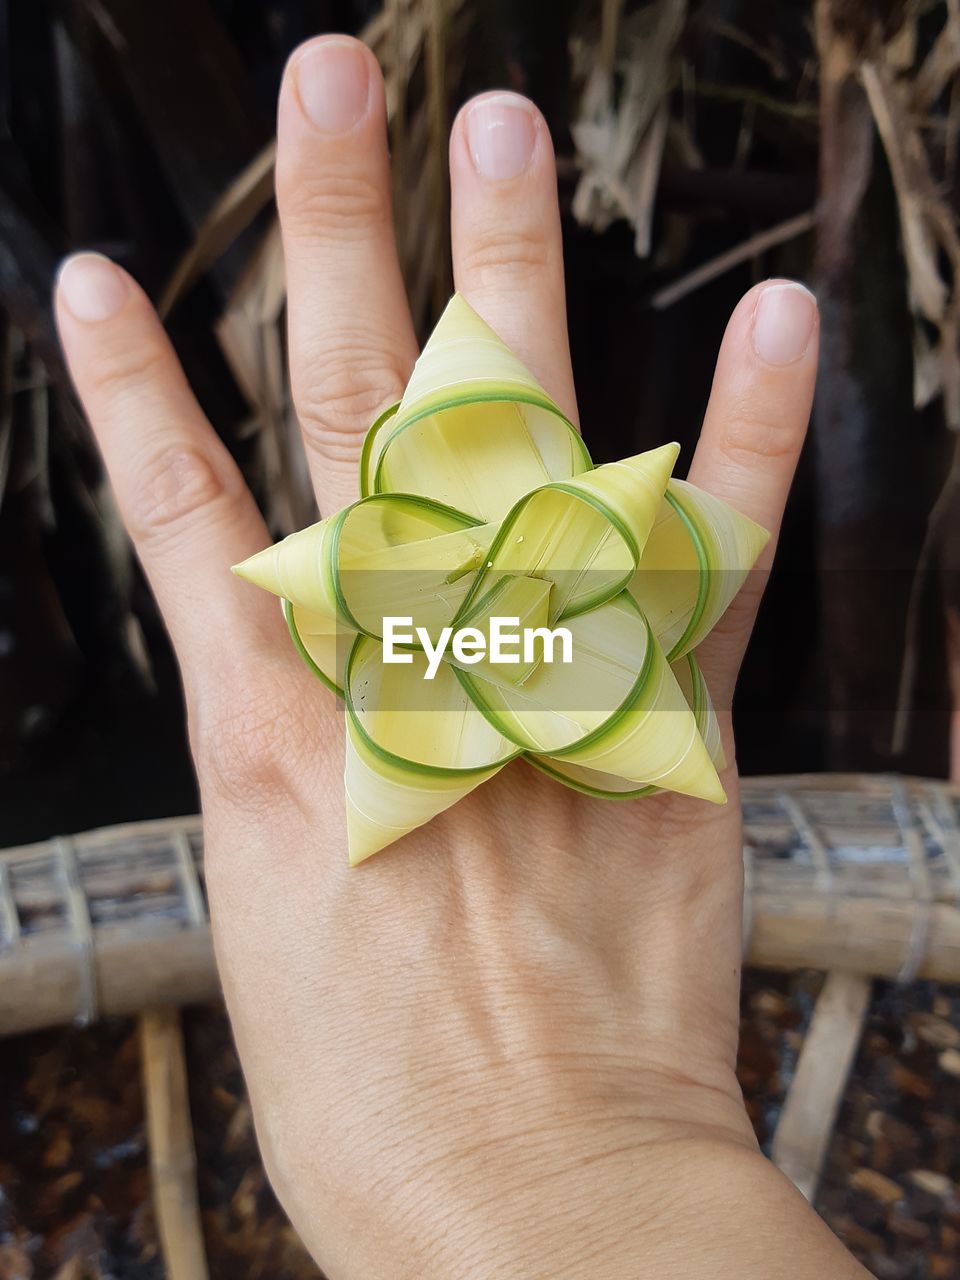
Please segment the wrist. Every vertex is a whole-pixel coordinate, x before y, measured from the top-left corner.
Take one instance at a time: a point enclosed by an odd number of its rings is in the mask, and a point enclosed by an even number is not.
[[[414,1268],[396,1273],[426,1280],[475,1280],[488,1276],[535,1280],[715,1280],[719,1275],[745,1280],[816,1280],[826,1274],[834,1280],[865,1280],[866,1275],[787,1179],[752,1145],[728,1135],[707,1135],[693,1131],[608,1149],[601,1157],[582,1156],[548,1167],[522,1190],[516,1188],[449,1214]]]
[[[326,1175],[320,1146],[308,1136],[319,1130],[302,1115],[297,1131],[270,1123],[271,1108],[258,1108],[258,1134],[270,1177],[295,1226],[331,1280],[364,1280],[376,1274],[399,1280],[454,1280],[487,1276],[584,1276],[583,1249],[614,1250],[627,1224],[633,1234],[638,1203],[654,1207],[682,1170],[694,1165],[698,1148],[718,1146],[757,1150],[732,1070],[703,1085],[662,1069],[654,1073],[632,1060],[537,1054],[523,1068],[515,1058],[511,1071],[480,1083],[465,1064],[453,1075],[421,1077],[419,1086],[406,1092],[403,1120],[381,1111],[376,1125],[350,1126],[349,1158],[340,1160],[335,1186]]]
[[[429,1132],[408,1135],[402,1150],[382,1151],[376,1167],[376,1185],[354,1198],[358,1232],[363,1217],[375,1219],[381,1239],[374,1252],[339,1269],[323,1257],[332,1280],[381,1274],[408,1280],[471,1280],[484,1276],[535,1277],[659,1275],[626,1267],[650,1252],[652,1232],[669,1219],[671,1210],[700,1196],[695,1174],[706,1153],[732,1151],[759,1161],[755,1140],[731,1071],[731,1087],[705,1086],[664,1074],[645,1077],[642,1087],[623,1088],[611,1078],[618,1073],[591,1063],[574,1068],[555,1067],[545,1089],[539,1068],[536,1082],[514,1080],[513,1088],[481,1103],[469,1091],[439,1099],[435,1090],[424,1113],[430,1117]],[[439,1151],[434,1144],[438,1133],[445,1139]],[[641,1075],[634,1063],[624,1074]]]

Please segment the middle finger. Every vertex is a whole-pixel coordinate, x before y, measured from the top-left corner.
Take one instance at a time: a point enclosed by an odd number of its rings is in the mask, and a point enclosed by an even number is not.
[[[383,78],[373,54],[359,41],[340,35],[313,39],[294,53],[285,73],[278,111],[277,197],[282,227],[287,278],[291,383],[321,513],[327,515],[355,499],[358,454],[366,429],[385,407],[400,398],[416,356],[416,343],[399,266],[393,231]]]
[[[529,100],[514,93],[496,92],[478,96],[460,112],[452,132],[450,148],[453,259],[456,286],[494,331],[516,352],[570,419],[576,422],[576,407],[567,336],[562,245],[554,154],[546,121]]]

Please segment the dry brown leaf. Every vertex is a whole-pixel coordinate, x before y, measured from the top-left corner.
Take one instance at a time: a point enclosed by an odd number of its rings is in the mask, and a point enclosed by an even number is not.
[[[32,1280],[35,1273],[32,1263],[24,1248],[17,1241],[11,1241],[0,1245],[0,1280]]]
[[[946,1199],[956,1194],[957,1188],[951,1179],[944,1174],[925,1169],[912,1170],[908,1175],[909,1180],[920,1189],[931,1195]]]
[[[650,226],[669,120],[666,100],[675,72],[674,53],[686,19],[687,0],[659,0],[619,24],[620,36],[612,71],[601,46],[582,46],[574,50],[575,65],[584,82],[578,119],[570,126],[582,172],[572,201],[573,214],[580,223],[602,232],[614,221],[623,218],[634,227],[636,252],[642,257],[650,252]],[[614,71],[621,81],[616,93]],[[609,19],[605,39],[610,43]]]
[[[916,113],[923,113],[930,109],[939,98],[948,84],[960,71],[960,12],[955,6],[948,9],[944,27],[924,61],[914,81],[911,96],[911,106]]]
[[[903,1199],[905,1194],[904,1189],[891,1179],[872,1169],[864,1167],[856,1170],[852,1173],[849,1180],[852,1187],[863,1192],[882,1204],[891,1205]]]
[[[177,303],[273,199],[276,144],[272,140],[234,180],[206,216],[192,244],[177,266],[158,303],[158,312],[164,319]]]
[[[231,302],[216,326],[218,340],[236,381],[253,412],[262,469],[268,523],[275,532],[285,534],[309,524],[316,516],[312,487],[303,451],[299,444],[299,429],[290,401],[282,326],[285,298],[285,274],[279,224],[274,222],[235,290]]]
[[[915,316],[915,402],[920,408],[942,393],[948,425],[960,430],[960,358],[957,348],[960,325],[960,241],[954,213],[936,186],[926,145],[908,109],[907,88],[894,74],[884,55],[864,61],[860,69],[861,80],[888,160],[898,207],[911,306]],[[935,327],[937,339],[932,343],[922,328],[924,322]],[[943,278],[942,261],[949,265],[950,279]]]

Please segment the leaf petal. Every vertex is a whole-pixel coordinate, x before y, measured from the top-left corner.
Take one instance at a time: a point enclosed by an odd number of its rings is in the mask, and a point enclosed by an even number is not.
[[[521,495],[552,480],[570,478],[593,465],[579,434],[520,361],[460,296],[455,294],[422,352],[397,412],[377,422],[364,445],[363,478],[368,492],[415,492],[465,512],[484,522],[501,519]]]
[[[571,480],[548,485],[522,497],[504,521],[491,546],[487,562],[461,612],[461,616],[470,609],[476,596],[489,588],[489,581],[504,573],[541,577],[553,583],[551,621],[564,620],[614,599],[633,578],[643,546],[657,517],[679,446],[669,444],[618,463],[603,465]]]
[[[635,787],[651,785],[720,802],[725,798],[716,771],[697,728],[697,721],[649,626],[631,597],[625,591],[613,601],[566,621],[573,638],[573,662],[542,663],[520,687],[493,683],[472,672],[457,670],[457,676],[492,726],[530,753],[557,758],[620,776]]]
[[[656,793],[660,789],[652,785],[638,785],[625,778],[562,759],[544,756],[529,756],[530,761],[543,772],[575,790],[595,797],[607,799],[632,799]],[[708,689],[693,654],[689,654],[670,666],[694,715],[699,733],[715,766],[720,770],[726,763],[720,739],[719,725]]]
[[[475,708],[448,665],[440,662],[434,681],[425,679],[426,660],[422,654],[410,654],[409,664],[393,665],[383,662],[383,647],[376,639],[358,637],[346,667],[345,692],[347,715],[347,752],[345,774],[349,858],[352,865],[363,860],[462,799],[518,754],[518,748],[494,729]]]
[[[283,600],[283,613],[294,645],[310,669],[335,693],[342,696],[346,664],[357,634],[344,628],[323,613],[315,613],[295,606],[288,600]]]
[[[683,481],[671,480],[629,589],[650,622],[671,662],[691,651],[709,634],[735,597],[770,537],[767,531],[720,500]]]

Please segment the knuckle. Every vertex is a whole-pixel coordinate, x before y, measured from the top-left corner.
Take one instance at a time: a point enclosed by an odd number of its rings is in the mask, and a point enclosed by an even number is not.
[[[731,652],[737,652],[752,631],[756,612],[757,600],[744,598],[741,593],[731,604],[717,624],[711,636],[718,649],[727,644]]]
[[[337,243],[368,237],[372,229],[389,222],[389,204],[383,184],[362,174],[323,175],[322,179],[304,180],[302,171],[278,174],[277,187],[278,203],[285,230],[294,238],[315,244],[333,241]]]
[[[227,486],[219,471],[205,454],[193,446],[176,445],[160,451],[143,467],[126,506],[126,515],[132,535],[139,540],[146,540],[171,529],[216,502],[225,494]]]
[[[752,585],[746,584],[736,595],[712,629],[707,639],[712,653],[728,666],[735,667],[739,664],[745,646],[753,629],[762,592],[762,584]]]
[[[225,680],[220,683],[229,694],[217,692],[199,708],[194,734],[194,750],[202,789],[236,805],[254,808],[289,791],[292,762],[303,756],[304,714],[302,703],[294,702],[280,690],[243,687],[242,680]]]
[[[761,411],[748,404],[743,404],[727,419],[720,443],[723,453],[735,461],[748,461],[759,457],[771,461],[793,459],[799,451],[802,438],[786,415],[778,419],[776,411]]]
[[[725,612],[711,632],[709,638],[710,650],[712,654],[728,665],[738,663],[753,627],[756,609],[756,601],[749,605],[745,602],[734,601]]]
[[[101,348],[90,355],[86,362],[84,382],[97,394],[113,394],[149,381],[163,371],[168,362],[168,351],[162,343],[149,340],[137,342],[111,348]]]
[[[541,228],[530,226],[505,229],[481,229],[463,248],[461,254],[461,268],[481,289],[486,283],[500,282],[505,274],[509,274],[511,286],[519,288],[531,278],[540,275],[552,265],[552,251]]]
[[[379,349],[364,346],[361,338],[353,342],[350,335],[341,333],[339,337],[338,347],[313,360],[308,374],[295,382],[294,398],[303,433],[308,445],[328,455],[335,456],[346,447],[348,453],[355,448],[356,441],[350,439],[368,427],[385,408],[400,397],[405,381],[405,374],[395,357]]]

